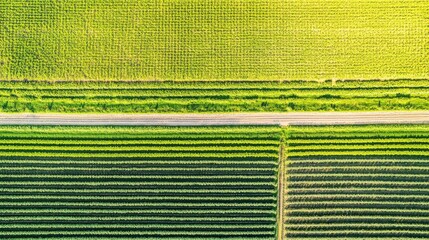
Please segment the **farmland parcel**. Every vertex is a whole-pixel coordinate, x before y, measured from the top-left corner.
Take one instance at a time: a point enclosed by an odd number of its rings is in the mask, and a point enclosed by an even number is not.
[[[282,79],[293,80],[429,78],[429,0],[404,1],[400,0],[266,0],[184,0],[71,0],[67,1],[29,0],[8,0],[0,2],[0,79],[21,80],[25,79],[48,80],[66,79],[121,80],[219,80],[265,80]]]
[[[276,234],[277,189],[277,172],[280,131],[279,127],[180,127],[12,127],[0,128],[1,145],[0,150],[0,237],[10,239],[14,238],[25,239],[39,238],[48,239],[197,239],[274,239]]]
[[[247,239],[277,239],[279,233],[290,239],[346,239],[360,238],[395,239],[427,238],[429,229],[428,162],[429,127],[425,125],[371,126],[335,126],[313,127],[291,126],[284,129],[277,127],[102,127],[0,126],[0,187],[0,237],[26,239],[44,238],[59,239]],[[277,199],[284,199],[283,206]]]
[[[287,128],[288,138],[285,192],[285,219],[286,239],[429,239],[429,188],[427,183],[429,179],[429,125],[402,126],[359,126],[291,127]]]

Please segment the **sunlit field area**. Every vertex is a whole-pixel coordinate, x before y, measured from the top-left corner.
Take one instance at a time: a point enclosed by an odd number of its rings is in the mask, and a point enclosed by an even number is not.
[[[404,1],[400,0],[307,0],[263,0],[187,0],[183,1],[169,0],[73,0],[67,1],[29,0],[8,0],[0,2],[0,79],[17,80],[29,79],[42,80],[113,80],[299,80],[429,78],[429,2],[425,0]]]

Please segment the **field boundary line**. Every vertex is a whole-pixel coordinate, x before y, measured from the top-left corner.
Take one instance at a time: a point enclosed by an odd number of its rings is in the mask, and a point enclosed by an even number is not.
[[[278,178],[278,207],[277,212],[278,216],[277,221],[278,221],[277,240],[284,240],[284,187],[284,177],[285,179],[284,170],[284,160],[285,154],[284,156],[285,144],[284,139],[282,139],[280,146],[279,157]]]

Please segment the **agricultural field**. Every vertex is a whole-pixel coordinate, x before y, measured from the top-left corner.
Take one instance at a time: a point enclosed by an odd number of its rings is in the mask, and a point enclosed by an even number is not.
[[[275,239],[277,226],[277,173],[281,129],[277,127],[106,127],[0,126],[0,237],[10,239],[200,239]]]
[[[276,126],[150,127],[0,126],[0,238],[23,239],[49,238],[54,239],[248,239],[256,240],[299,239],[412,239],[429,237],[429,191],[426,185],[429,175],[429,125],[357,125],[351,126],[290,126],[282,128]]]
[[[285,193],[284,226],[286,239],[429,239],[429,188],[427,183],[429,179],[429,125],[409,125],[383,126],[335,126],[313,127],[292,127],[287,128],[287,159],[285,163]]]
[[[306,0],[204,0],[71,0],[67,1],[51,0],[8,0],[0,2],[0,79],[5,80],[225,80],[285,80],[368,79],[417,79],[429,77],[429,1],[425,0]]]
[[[243,126],[245,118],[252,118],[253,124],[267,124],[266,119],[277,124],[325,124],[329,121],[361,123],[396,121],[424,123],[429,105],[429,0],[4,0],[0,1],[0,121],[16,125],[0,125],[0,239],[59,239],[236,240],[429,239],[429,125]],[[354,111],[387,111],[387,113],[344,113],[341,120],[338,114],[295,114],[296,121],[280,119],[281,112],[349,112]],[[232,124],[237,126],[178,127],[136,126],[132,124],[208,124],[209,117],[213,124]],[[202,113],[274,113],[272,114],[211,115],[202,117]],[[195,113],[182,118],[167,113]],[[46,124],[74,124],[83,126],[50,126]],[[401,117],[395,111],[411,111]],[[90,126],[98,124],[130,126]],[[7,113],[42,113],[15,115]],[[148,113],[163,113],[148,117]]]
[[[328,81],[324,82],[308,81],[292,81],[220,82],[180,82],[92,81],[58,81],[54,82],[40,81],[0,81],[0,112],[11,113],[29,112],[72,113],[205,113],[228,112],[279,112],[314,111],[360,111],[403,110],[424,110],[429,109],[429,80],[403,80],[381,81]]]

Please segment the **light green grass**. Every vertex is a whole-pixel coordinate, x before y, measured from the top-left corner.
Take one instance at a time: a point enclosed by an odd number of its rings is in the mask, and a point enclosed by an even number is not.
[[[228,112],[285,112],[308,111],[357,111],[422,110],[429,109],[429,80],[403,80],[381,81],[338,81],[334,84],[330,82],[298,81],[282,82],[248,82],[167,82],[83,81],[54,82],[38,81],[25,82],[21,81],[0,81],[0,112],[16,113],[23,112],[78,113],[205,113]]]
[[[287,0],[203,0],[104,0],[72,0],[68,1],[32,0],[9,0],[0,2],[0,79],[21,79],[51,80],[55,79],[140,80],[203,80],[212,79],[216,80],[329,79],[348,79],[429,78],[429,2],[425,0],[404,1],[400,0]]]

